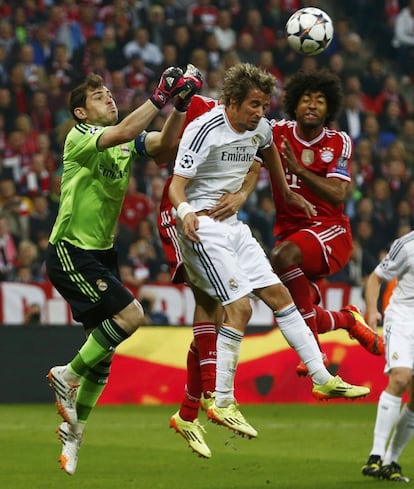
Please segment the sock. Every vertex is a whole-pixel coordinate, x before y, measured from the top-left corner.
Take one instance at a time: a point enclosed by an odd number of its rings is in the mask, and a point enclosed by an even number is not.
[[[216,343],[217,337],[214,323],[194,323],[193,328],[193,332],[198,352],[198,356],[201,374],[202,386],[202,390],[205,396],[206,397],[210,397],[210,393],[214,392],[215,388],[216,368]]]
[[[216,405],[219,407],[226,407],[234,401],[234,380],[240,353],[241,343],[243,337],[243,333],[236,329],[227,325],[223,325],[220,329],[217,338],[217,357],[216,380]]]
[[[397,462],[403,450],[414,435],[414,412],[410,410],[405,405],[401,412],[398,420],[396,424],[395,430],[383,460],[384,465],[389,465],[392,461]]]
[[[402,399],[400,397],[394,396],[385,391],[383,391],[380,396],[377,409],[377,413],[374,430],[374,437],[372,449],[370,453],[384,457],[387,442],[395,424],[399,417]]]
[[[130,336],[111,319],[107,319],[100,323],[91,333],[77,354],[68,366],[68,370],[76,375],[81,376],[85,375],[88,370],[107,357],[109,353],[113,352],[120,343]]]
[[[187,382],[185,388],[186,392],[181,404],[179,414],[181,418],[187,421],[192,421],[196,419],[198,415],[199,406],[199,402],[202,390],[202,385],[199,359],[198,352],[196,345],[192,342],[189,349],[187,357]]]
[[[314,383],[319,384],[324,384],[332,377],[324,365],[320,351],[314,337],[294,304],[292,304],[278,311],[274,311],[274,315],[281,331],[284,337],[289,344],[298,354],[307,367]]]
[[[329,311],[322,308],[320,306],[314,305],[314,309],[316,316],[316,321],[318,333],[321,334],[331,331],[339,329],[349,329],[355,324],[355,320],[351,313],[344,311]]]
[[[80,385],[77,394],[76,403],[76,407],[79,423],[86,423],[91,411],[95,406],[108,381],[112,359],[112,355],[110,355],[90,369],[85,374],[81,379]]]
[[[289,290],[293,300],[297,308],[308,326],[314,335],[320,350],[321,350],[318,338],[318,332],[312,298],[314,294],[313,288],[309,285],[309,281],[301,269],[296,265],[292,265],[283,270],[279,276],[279,277],[282,282]]]

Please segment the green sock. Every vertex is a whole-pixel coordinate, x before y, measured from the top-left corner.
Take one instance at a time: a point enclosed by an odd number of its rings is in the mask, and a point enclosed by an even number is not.
[[[82,423],[86,423],[90,413],[95,406],[107,383],[109,375],[112,358],[112,354],[96,365],[85,374],[81,379],[80,385],[77,394],[76,406],[78,418],[78,422]]]
[[[88,371],[88,370],[96,365],[105,358],[123,341],[130,336],[112,320],[108,319],[103,321],[99,326],[94,329],[78,353],[70,363],[70,370],[78,376],[84,376]]]

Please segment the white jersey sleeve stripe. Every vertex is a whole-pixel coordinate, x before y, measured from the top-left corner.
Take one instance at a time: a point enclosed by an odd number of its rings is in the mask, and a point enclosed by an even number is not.
[[[225,124],[224,118],[222,114],[221,114],[216,117],[203,126],[202,126],[193,139],[189,147],[190,150],[197,153],[205,140],[209,132],[218,127]]]

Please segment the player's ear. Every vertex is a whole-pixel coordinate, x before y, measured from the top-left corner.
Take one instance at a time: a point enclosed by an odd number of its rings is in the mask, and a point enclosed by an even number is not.
[[[78,118],[76,119],[83,120],[87,118],[87,117],[85,109],[81,107],[78,107],[74,109],[74,115]]]

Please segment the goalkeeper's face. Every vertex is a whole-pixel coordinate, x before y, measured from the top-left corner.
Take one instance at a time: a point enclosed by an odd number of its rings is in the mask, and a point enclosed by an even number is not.
[[[98,126],[107,126],[115,124],[118,119],[118,109],[109,89],[104,86],[88,91],[86,99],[85,108],[83,108],[85,118],[84,121],[90,124]]]

